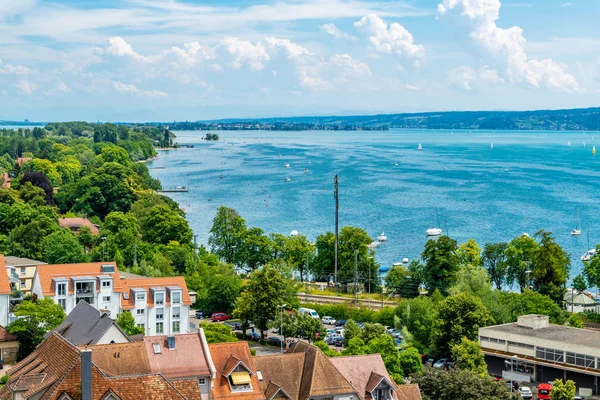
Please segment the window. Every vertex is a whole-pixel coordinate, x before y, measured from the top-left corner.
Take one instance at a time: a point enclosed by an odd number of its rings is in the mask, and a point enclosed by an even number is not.
[[[180,304],[181,302],[181,294],[178,290],[177,292],[172,292],[172,303],[175,304]]]
[[[135,297],[136,301],[144,301],[145,299],[145,293],[141,292],[136,293]]]
[[[59,296],[63,296],[66,295],[66,283],[60,283],[58,284],[57,285],[57,292]]]
[[[136,311],[137,315],[144,315],[145,311],[144,309],[137,309]]]
[[[392,397],[389,394],[389,389],[376,389],[373,394],[373,399],[376,400],[388,400]]]
[[[58,304],[64,309],[62,310],[66,310],[66,299],[58,299]]]
[[[157,322],[156,325],[156,333],[158,334],[162,334],[164,333],[163,322]]]
[[[111,301],[111,297],[109,296],[103,296],[103,302],[109,302]]]
[[[153,350],[155,354],[160,354],[162,353],[160,344],[158,343],[153,343]]]
[[[558,362],[564,362],[564,352],[560,350],[550,349],[541,347],[537,347],[539,348],[536,348],[536,357],[541,359]]]
[[[486,342],[502,344],[506,344],[506,341],[502,339],[493,338],[482,336],[480,336],[481,343],[482,342]]]
[[[156,293],[155,296],[155,305],[163,305],[164,303],[164,293]]]
[[[173,319],[179,319],[180,317],[180,307],[173,307]]]
[[[566,355],[566,363],[581,366],[587,368],[595,368],[595,357],[589,356],[583,354],[567,352]]]
[[[201,385],[205,385],[206,383],[206,378],[198,378],[198,384]]]
[[[514,346],[529,349],[534,349],[534,347],[533,345],[525,344],[526,343],[514,342],[510,341],[507,343],[511,346]]]
[[[172,326],[173,326],[172,333],[180,333],[180,322],[178,321],[173,321]]]
[[[164,318],[164,309],[162,308],[157,308],[156,311],[156,320],[163,320]]]
[[[102,281],[102,287],[105,288],[110,288],[111,286],[111,282],[107,280],[106,281]]]
[[[25,280],[21,280],[20,282],[20,286],[21,288],[25,288],[26,286],[26,282]]]
[[[20,270],[20,275],[25,275],[26,273],[26,269],[25,267],[21,267]]]

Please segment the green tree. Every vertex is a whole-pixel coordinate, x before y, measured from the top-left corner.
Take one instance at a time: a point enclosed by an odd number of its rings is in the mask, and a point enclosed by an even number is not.
[[[468,370],[482,377],[488,376],[487,367],[484,355],[477,341],[470,340],[465,337],[463,337],[459,343],[453,345],[451,349],[452,354],[452,358],[456,363],[456,367],[463,370]]]
[[[159,244],[167,244],[172,241],[184,244],[190,243],[192,238],[192,232],[187,222],[183,217],[166,206],[162,205],[157,205],[150,209],[144,219],[140,221],[140,225],[143,239],[148,242]]]
[[[271,243],[269,239],[261,228],[253,227],[246,230],[242,239],[242,243],[241,247],[236,249],[236,263],[239,265],[245,265],[248,271],[251,272],[262,266],[267,264],[271,259]]]
[[[237,275],[232,273],[226,275],[222,274],[218,274],[211,277],[208,287],[207,295],[204,301],[205,306],[207,311],[214,312],[222,312],[231,313],[235,308],[237,298],[240,296],[242,283],[240,277]]]
[[[538,251],[535,254],[531,277],[533,282],[534,289],[541,294],[546,294],[558,304],[560,304],[564,301],[565,287],[569,274],[570,260],[568,254],[555,242],[551,233],[541,230],[535,234],[540,239]]]
[[[362,328],[360,335],[360,337],[364,342],[368,344],[374,339],[380,336],[385,334],[385,328],[381,324],[365,323]]]
[[[435,332],[435,341],[438,354],[448,354],[453,345],[460,343],[463,337],[472,340],[476,340],[479,328],[491,325],[495,322],[489,312],[482,303],[481,300],[467,293],[462,293],[445,298],[439,306],[439,317],[438,328]]]
[[[84,249],[72,232],[68,229],[59,229],[43,239],[42,242],[42,248],[43,260],[50,264],[60,264],[85,262],[88,259],[84,253]]]
[[[371,340],[367,345],[367,354],[380,354],[384,362],[386,369],[394,380],[399,383],[403,382],[403,372],[399,352],[395,345],[394,340],[391,335],[383,334]]]
[[[567,325],[571,327],[578,328],[584,328],[583,322],[581,318],[576,314],[570,314],[567,320]]]
[[[447,294],[450,287],[455,282],[457,273],[460,268],[460,261],[457,255],[457,244],[455,240],[447,236],[442,236],[436,240],[428,240],[421,255],[422,258],[425,263],[423,269],[422,276],[426,289],[431,293],[438,289],[443,295]]]
[[[539,246],[537,242],[528,235],[523,234],[511,240],[506,249],[506,283],[510,286],[517,284],[522,292],[530,286],[530,272],[533,267],[533,262]]]
[[[347,347],[352,339],[355,338],[360,338],[361,334],[361,330],[357,323],[353,320],[349,319],[346,323],[344,327],[344,334],[343,343],[345,347]]]
[[[396,294],[404,298],[413,298],[419,295],[420,278],[419,277],[420,271],[423,267],[417,261],[413,261],[410,265],[408,270],[404,265],[396,265],[389,269],[385,277],[385,288],[388,293]]]
[[[550,393],[550,400],[570,400],[574,399],[576,391],[576,386],[574,381],[568,380],[564,383],[562,379],[555,379],[552,383],[552,389]]]
[[[468,264],[476,267],[482,265],[481,251],[480,247],[474,239],[470,239],[467,242],[460,244],[457,251],[457,255],[459,259],[459,263],[462,265]]]
[[[126,150],[118,146],[107,146],[102,149],[100,158],[104,163],[110,162],[114,162],[120,164],[124,166],[129,166],[131,163],[129,155]]]
[[[586,279],[583,274],[579,274],[573,278],[573,289],[580,293],[585,291],[588,287]]]
[[[288,265],[299,272],[300,276],[300,281],[303,282],[306,271],[306,268],[313,256],[314,251],[314,247],[305,235],[297,235],[289,238],[285,243],[285,247],[286,261]]]
[[[231,264],[235,264],[235,252],[242,249],[244,236],[246,231],[246,224],[243,218],[232,208],[222,206],[217,210],[217,214],[213,220],[213,225],[209,233],[208,243],[211,247],[211,251],[224,261]]]
[[[10,323],[7,327],[8,332],[16,336],[19,342],[18,359],[20,360],[28,356],[42,341],[45,334],[50,331],[55,329],[61,324],[65,317],[64,310],[50,298],[44,298],[46,299],[26,300],[21,304],[16,307],[14,313],[17,318],[14,322]]]
[[[315,245],[317,254],[315,261],[309,265],[309,272],[314,276],[316,280],[330,282],[334,275],[335,245],[335,236],[331,231],[317,236]]]
[[[506,271],[507,267],[506,260],[506,251],[508,244],[504,242],[500,242],[498,243],[486,243],[484,247],[482,260],[484,268],[487,270],[491,280],[499,291],[501,289],[506,280]]]
[[[352,282],[355,280],[354,271],[355,259],[357,263],[358,281],[365,284],[365,287],[371,284],[371,289],[375,289],[378,287],[379,269],[379,265],[375,262],[374,253],[369,251],[368,245],[374,242],[364,229],[350,226],[345,226],[340,231],[338,241],[338,281],[343,283]]]
[[[348,340],[348,344],[342,353],[344,356],[349,355],[358,355],[367,354],[368,349],[367,348],[364,341],[359,337],[353,337],[352,339]],[[346,340],[346,338],[343,339]]]
[[[238,340],[235,334],[228,325],[211,323],[206,322],[202,322],[200,326],[203,329],[208,343],[213,343],[234,342],[238,341]]]
[[[96,241],[96,237],[94,237],[90,228],[86,226],[82,226],[80,230],[78,236],[77,234],[77,239],[82,246],[83,246],[86,251],[90,251],[94,245]]]
[[[584,266],[583,273],[586,278],[588,283],[590,287],[600,287],[600,244],[596,248],[596,253],[592,257],[590,261],[584,262]]]
[[[405,326],[409,332],[413,334],[415,346],[423,353],[430,352],[433,350],[435,333],[438,328],[438,316],[440,303],[443,299],[438,290],[431,297],[419,297],[412,299],[403,301],[397,306],[396,311],[400,326]]]
[[[136,326],[134,317],[128,310],[124,310],[123,312],[118,315],[115,321],[120,328],[129,335],[145,334],[143,327]]]
[[[424,399],[425,400],[470,400],[474,399],[483,400],[515,400],[520,399],[519,393],[511,393],[506,385],[497,383],[492,377],[488,376],[482,377],[468,370],[453,369],[448,371],[442,369],[426,368],[422,375],[415,375],[411,376],[411,381],[418,384]]]
[[[501,293],[500,298],[500,304],[507,309],[511,317],[510,322],[516,321],[519,315],[535,314],[546,315],[550,317],[550,322],[556,324],[563,325],[566,319],[564,311],[548,296],[537,293],[527,289],[524,293]]]
[[[423,370],[422,358],[420,353],[417,348],[410,346],[401,351],[399,355],[399,361],[403,372],[403,376],[407,376],[415,374],[420,374]]]
[[[296,329],[300,336],[306,338],[310,341],[316,340],[325,336],[325,330],[322,325],[320,320],[311,317],[307,315],[303,314],[296,317]]]
[[[319,340],[313,343],[316,347],[317,347],[328,357],[335,357],[341,355],[337,351],[333,350],[329,345],[322,340]]]
[[[252,320],[256,326],[261,332],[261,339],[264,339],[264,331],[268,329],[269,321],[275,319],[277,311],[277,307],[286,303],[288,299],[285,298],[286,288],[289,283],[276,269],[267,266],[262,269],[254,271],[251,275],[248,283],[237,300],[237,307],[234,314],[245,320]]]
[[[46,204],[45,193],[43,189],[37,186],[33,186],[31,182],[27,182],[19,187],[19,195],[22,200],[34,206],[42,206]]]
[[[39,215],[33,220],[25,225],[21,225],[12,230],[10,234],[10,240],[12,244],[12,253],[16,256],[24,257],[38,260],[43,258],[42,250],[44,250],[42,245],[43,239],[52,233],[60,229],[56,220],[44,215]]]

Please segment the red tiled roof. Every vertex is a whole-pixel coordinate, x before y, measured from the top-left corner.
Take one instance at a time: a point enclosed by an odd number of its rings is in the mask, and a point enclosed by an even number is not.
[[[123,309],[134,309],[135,297],[129,293],[132,288],[142,288],[147,290],[147,302],[149,307],[154,307],[153,301],[149,293],[149,289],[153,287],[179,286],[182,290],[182,305],[190,305],[192,304],[184,277],[180,276],[176,276],[174,277],[146,278],[130,279],[121,279],[120,281],[123,287],[122,292],[129,294],[129,299],[125,299],[122,295],[121,300],[121,305]],[[172,305],[167,290],[167,295],[165,301],[167,305]]]
[[[190,379],[189,377],[184,379],[170,379],[169,382],[184,396],[188,399],[201,399],[201,395],[199,386],[197,378]]]
[[[9,280],[5,262],[4,255],[0,254],[0,294],[10,294],[13,292],[12,291]]]
[[[247,342],[241,341],[242,342],[221,343],[209,344],[209,348],[217,374],[216,378],[214,382],[213,396],[215,400],[227,399],[244,400],[264,400],[265,398],[262,389],[261,384],[256,375],[253,359]],[[229,385],[228,380],[222,373],[224,370],[227,362],[232,355],[242,361],[252,371],[251,376],[251,381],[252,391],[244,392],[232,392]]]
[[[399,385],[396,394],[399,400],[422,400],[422,398],[418,384],[402,384],[404,385]]]
[[[370,393],[377,384],[384,378],[391,384],[393,389],[397,389],[386,369],[382,357],[378,354],[371,354],[369,355],[360,355],[341,357],[336,357],[330,358],[330,361],[337,369],[356,389],[361,398],[370,398]]]
[[[122,293],[122,281],[119,277],[119,273],[118,268],[115,262],[96,262],[92,263],[60,264],[37,265],[37,273],[41,285],[42,292],[44,296],[55,296],[55,286],[52,279],[62,277],[69,279],[68,288],[69,293],[73,294],[73,288],[69,278],[80,276],[92,276],[95,278],[100,275],[108,275],[113,276],[114,292],[118,293]],[[114,266],[115,273],[110,273],[102,272],[101,265],[110,265]]]
[[[286,354],[255,357],[254,359],[256,370],[261,372],[263,377],[262,386],[268,400],[276,394],[276,389],[273,385],[282,388],[289,397],[293,400],[297,400],[299,397],[303,366],[305,357],[303,353],[286,353]]]
[[[58,221],[60,226],[64,228],[75,229],[79,229],[84,226],[90,228],[92,234],[97,235],[99,232],[98,226],[94,224],[86,218],[59,218]]]
[[[152,372],[150,366],[143,342],[132,342],[128,343],[108,344],[87,346],[88,349],[92,350],[92,362],[106,374],[110,376],[115,376],[139,374],[148,374]]]
[[[0,342],[6,342],[17,341],[17,338],[9,333],[8,332],[4,327],[0,326]]]
[[[175,334],[175,349],[169,349],[167,345],[167,336],[144,336],[145,349],[149,362],[151,373],[160,373],[169,379],[174,378],[199,377],[211,375],[206,356],[203,349],[200,335],[199,333]],[[155,354],[153,346],[156,344],[160,345],[161,353]]]

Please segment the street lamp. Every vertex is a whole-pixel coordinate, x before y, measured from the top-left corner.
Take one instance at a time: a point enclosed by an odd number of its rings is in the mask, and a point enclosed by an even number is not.
[[[286,306],[287,308],[287,304],[285,304],[277,306],[278,309],[281,309],[280,314],[280,333],[281,337],[280,342],[280,353],[283,354],[283,342],[284,338],[283,331],[283,311]]]

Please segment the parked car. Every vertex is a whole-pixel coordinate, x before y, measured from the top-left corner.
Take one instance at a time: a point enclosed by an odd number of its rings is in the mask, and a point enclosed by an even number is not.
[[[307,315],[314,319],[320,319],[318,314],[314,309],[304,308],[300,308],[299,307],[298,312],[300,315]]]
[[[518,391],[521,396],[521,398],[526,399],[533,399],[533,394],[530,388],[526,386],[522,386],[518,388]]]
[[[270,345],[281,347],[281,339],[277,337],[270,337],[266,339],[266,343]]]
[[[324,324],[331,325],[335,325],[336,321],[335,319],[329,316],[324,316],[321,320],[322,323]]]
[[[435,359],[430,357],[427,357],[424,362],[424,365],[427,366],[431,367],[435,363]]]
[[[399,338],[400,340],[403,336],[402,335],[402,331],[398,329],[394,329],[393,331],[392,329],[391,335],[393,338],[397,339]]]
[[[231,318],[230,317],[227,313],[217,312],[219,313],[213,313],[211,317],[211,320],[214,322],[225,321]]]
[[[433,368],[439,369],[447,367],[446,366],[446,365],[450,360],[447,358],[442,358],[433,364]]]
[[[210,318],[211,314],[210,312],[203,311],[197,310],[195,313],[196,318],[201,319]]]
[[[226,322],[223,324],[225,324],[231,327],[232,330],[241,330],[241,323],[239,322]]]
[[[347,321],[348,320],[342,319],[338,320],[336,320],[334,325],[337,327],[341,326],[345,326],[345,325]]]
[[[332,336],[330,345],[337,347],[343,347],[343,338],[341,337],[333,337]]]

